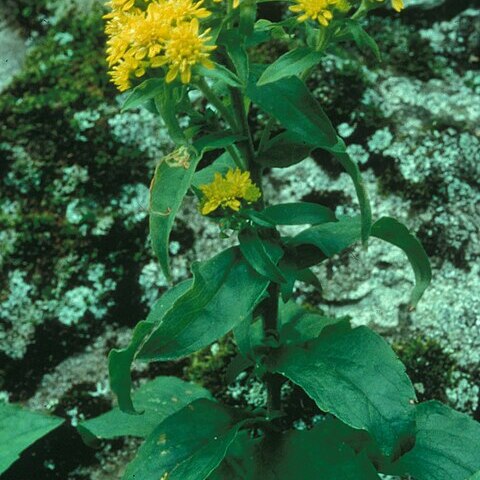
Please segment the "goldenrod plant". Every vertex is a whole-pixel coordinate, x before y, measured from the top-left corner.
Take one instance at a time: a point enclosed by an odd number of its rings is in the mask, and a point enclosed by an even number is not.
[[[158,163],[150,189],[150,233],[153,247],[166,277],[171,278],[169,264],[169,237],[177,213],[186,195],[197,196],[198,213],[218,224],[219,236],[234,238],[235,244],[210,259],[192,264],[193,278],[172,286],[154,305],[147,318],[137,324],[128,347],[111,351],[109,362],[111,387],[119,403],[115,409],[79,426],[85,440],[133,435],[145,439],[123,476],[127,480],[275,480],[377,480],[384,474],[423,480],[472,480],[480,475],[480,424],[438,402],[417,403],[414,387],[388,343],[368,327],[352,327],[348,319],[326,317],[291,300],[296,282],[305,282],[320,290],[322,282],[311,269],[361,241],[366,249],[371,235],[403,250],[411,263],[415,280],[409,308],[414,308],[432,279],[429,261],[420,241],[402,224],[389,216],[374,220],[360,170],[306,82],[326,52],[351,41],[380,57],[380,48],[362,26],[362,19],[373,9],[387,6],[401,12],[403,1],[361,0],[298,0],[281,2],[269,0],[111,0],[106,22],[108,60],[112,79],[120,91],[128,91],[124,108],[143,105],[159,114],[177,148]],[[239,352],[228,369],[231,378],[245,371],[264,383],[268,395],[265,408],[245,409],[223,405],[203,388],[173,377],[158,377],[132,392],[131,365],[134,360],[146,362],[176,361],[200,350],[230,333]],[[266,170],[298,164],[319,148],[332,157],[350,176],[358,196],[359,215],[337,217],[331,209],[315,203],[270,204],[263,194]],[[307,430],[295,430],[286,420],[283,391],[286,384],[294,385],[315,403],[322,415]],[[269,65],[253,63],[252,51],[266,42],[281,42],[290,49]],[[260,17],[258,5],[282,4],[287,14],[277,23]],[[253,128],[253,107],[266,121]],[[297,226],[297,235],[288,235],[284,226]],[[207,151],[209,162],[200,162]]]

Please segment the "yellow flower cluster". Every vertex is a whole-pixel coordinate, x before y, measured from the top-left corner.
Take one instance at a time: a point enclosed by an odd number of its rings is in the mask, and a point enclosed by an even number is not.
[[[203,215],[208,215],[220,207],[225,208],[229,208],[234,211],[239,211],[241,204],[241,200],[245,200],[248,203],[255,202],[260,198],[261,194],[259,189],[251,180],[249,171],[243,172],[238,168],[234,170],[230,169],[223,178],[222,174],[216,173],[213,182],[209,184],[199,186],[204,196],[201,202],[200,210]]]
[[[106,32],[108,36],[107,47],[108,63],[111,69],[110,74],[113,81],[121,91],[130,89],[132,78],[144,76],[148,68],[167,67],[166,82],[173,82],[178,76],[183,83],[190,83],[193,68],[199,64],[212,69],[214,65],[210,58],[210,53],[217,47],[208,43],[212,37],[208,36],[210,29],[201,32],[199,20],[207,17],[212,13],[203,7],[203,0],[143,0],[142,4],[146,5],[146,9],[141,9],[136,6],[135,0],[109,0],[111,11],[107,16]]]
[[[310,19],[316,21],[323,26],[328,26],[330,21],[333,19],[335,10],[344,13],[349,11],[352,6],[349,0],[293,0],[295,4],[289,7],[291,11],[299,15],[297,19],[300,23]],[[391,0],[393,8],[399,13],[404,7],[403,0]],[[375,0],[378,2],[383,2],[386,0]]]
[[[391,0],[392,7],[398,12],[400,12],[404,9],[404,5],[403,0]],[[376,0],[379,2],[383,2],[385,0]]]
[[[291,6],[290,10],[295,13],[299,14],[298,21],[303,22],[309,19],[317,21],[323,26],[327,26],[333,17],[333,9],[338,0],[295,0],[296,4]]]

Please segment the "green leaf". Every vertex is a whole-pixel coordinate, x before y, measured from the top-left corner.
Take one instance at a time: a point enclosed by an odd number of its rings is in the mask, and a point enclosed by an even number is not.
[[[313,224],[313,225],[336,221],[336,217],[332,210],[324,206],[315,203],[301,202],[295,202],[293,203],[279,204],[267,207],[262,213],[276,225],[292,225]]]
[[[436,401],[430,401],[418,405],[416,414],[417,428],[416,442],[414,448],[399,460],[395,470],[402,474],[407,472],[417,480],[465,480],[480,470],[480,424],[467,415],[458,412]]]
[[[161,162],[157,167],[150,188],[150,232],[153,249],[158,258],[163,271],[166,277],[170,279],[169,256],[169,238],[174,222],[175,217],[190,186],[196,168],[201,157],[198,155],[191,159],[187,169],[182,166],[171,166],[166,162]]]
[[[215,173],[220,173],[221,175],[225,175],[229,169],[235,169],[236,165],[230,154],[226,152],[221,155],[210,165],[196,172],[193,178],[192,182],[192,186],[198,189],[203,185],[211,183],[214,179]]]
[[[344,143],[337,135],[329,119],[318,102],[301,80],[296,77],[290,77],[285,79],[262,86],[256,86],[253,78],[250,82],[247,91],[249,98],[261,108],[279,121],[281,125],[296,136],[296,142],[303,143],[310,145],[310,150],[315,147],[324,149],[333,154],[352,179],[358,198],[362,215],[362,239],[365,243],[369,236],[372,220],[371,209],[366,189],[358,165],[349,157]]]
[[[247,94],[251,100],[268,113],[277,119],[283,126],[296,135],[298,143],[304,141],[311,145],[333,148],[337,143],[337,137],[336,132],[327,116],[320,105],[301,80],[296,77],[290,77],[262,86],[256,86],[254,78],[250,81],[247,90]]]
[[[314,147],[298,139],[296,134],[287,131],[273,137],[267,144],[256,160],[262,166],[270,168],[285,168],[297,164],[309,156]]]
[[[304,343],[318,337],[325,328],[335,324],[339,328],[351,329],[347,317],[334,318],[325,316],[301,306],[291,301],[286,303],[282,302],[279,303],[279,311],[280,335],[281,343],[285,345],[290,345]]]
[[[201,65],[197,66],[195,70],[197,74],[201,75],[202,77],[206,77],[211,78],[217,81],[223,82],[228,85],[234,87],[241,87],[242,85],[240,79],[236,75],[221,64],[215,64],[215,67],[211,69],[205,67]]]
[[[263,299],[269,282],[257,274],[245,261],[237,248],[229,248],[208,261],[194,263],[192,269],[194,280],[192,288],[176,301],[172,308],[165,315],[162,322],[153,332],[142,347],[138,357],[145,360],[172,360],[186,356],[204,347],[224,335],[249,315],[257,304]]]
[[[301,47],[290,51],[280,57],[263,72],[257,84],[259,87],[282,79],[286,77],[295,76],[299,75],[320,62],[323,56],[323,54],[308,47]]]
[[[427,287],[429,286],[432,274],[429,259],[421,243],[403,224],[392,218],[388,217],[384,217],[377,221],[372,227],[371,236],[379,238],[400,248],[405,252],[412,266],[415,276],[415,286],[411,296],[410,304],[414,307],[418,303]]]
[[[279,266],[287,281],[280,285],[281,295],[284,302],[288,302],[292,296],[294,287],[296,281],[300,281],[312,286],[321,292],[322,286],[318,279],[311,269],[307,268],[299,269],[295,263],[291,262],[288,257],[280,260]]]
[[[192,284],[192,280],[187,280],[178,284],[166,292],[154,305],[146,320],[138,323],[134,329],[132,339],[126,348],[112,350],[109,355],[109,373],[111,389],[117,397],[119,408],[124,412],[132,414],[138,413],[135,409],[131,397],[131,393],[132,383],[130,369],[136,354],[141,345],[154,328],[156,324],[159,324],[166,312],[170,309],[174,302],[190,288]]]
[[[225,46],[227,53],[235,67],[238,76],[243,84],[246,85],[249,77],[249,57],[244,45],[242,43],[241,36],[237,30],[229,30],[223,33],[218,43]]]
[[[234,144],[235,142],[240,141],[246,139],[243,136],[234,134],[231,132],[227,131],[225,132],[218,132],[206,135],[197,140],[193,145],[199,154],[203,155],[205,152],[213,150],[222,149]]]
[[[322,411],[329,412],[351,427],[368,431],[377,442],[386,456],[397,456],[405,442],[410,442],[414,434],[414,408],[412,404],[415,398],[415,392],[403,366],[389,346],[381,337],[364,326],[350,331],[341,324],[323,330],[320,336],[303,347],[293,346],[283,347],[269,360],[271,370],[282,374],[304,389]]]
[[[286,281],[280,269],[276,266],[283,253],[279,246],[261,239],[256,231],[250,227],[241,231],[238,236],[241,251],[244,257],[255,271],[264,277],[274,282],[281,283]]]
[[[366,242],[369,236],[372,225],[372,215],[370,203],[366,188],[358,166],[349,155],[346,151],[345,145],[339,137],[337,147],[331,150],[330,151],[348,174],[351,178],[355,188],[360,207],[362,217],[361,232],[361,237],[364,244]]]
[[[227,147],[242,137],[226,132],[224,133],[208,135],[199,139],[193,143],[193,148],[198,154],[191,157],[188,165],[182,166],[172,166],[164,161],[157,166],[150,189],[150,232],[153,249],[158,258],[163,271],[166,277],[170,279],[169,258],[169,239],[175,217],[187,192],[191,185],[196,168],[203,155],[207,151]]]
[[[175,377],[159,377],[141,386],[134,394],[133,397],[136,405],[144,411],[143,415],[132,415],[123,412],[117,407],[106,413],[95,418],[82,422],[78,428],[83,437],[88,440],[91,436],[101,439],[111,439],[123,436],[147,437],[159,423],[198,398],[211,398],[210,393],[198,385],[186,382]]]
[[[363,28],[357,21],[347,19],[347,25],[349,29],[356,44],[361,48],[366,48],[372,51],[379,62],[383,61],[382,60],[382,56],[379,48],[376,42]]]
[[[294,246],[303,245],[312,245],[319,249],[328,257],[330,257],[341,252],[359,240],[361,236],[361,217],[339,217],[339,222],[333,222],[317,225],[304,230],[290,240],[289,244]]]
[[[46,415],[24,409],[16,405],[0,403],[0,474],[6,471],[20,456],[21,452],[42,437],[62,424],[64,420],[60,418]]]
[[[130,109],[135,108],[146,102],[151,99],[159,95],[163,94],[165,87],[165,80],[160,78],[152,78],[147,80],[146,80],[132,90],[132,91],[122,106],[122,110]]]
[[[206,399],[199,399],[168,418],[158,425],[140,448],[136,458],[128,465],[123,480],[158,480],[162,479],[175,480],[204,480],[218,466],[223,459],[229,446],[234,440],[243,422],[237,418],[236,412]]]
[[[273,434],[268,437],[264,437],[261,442],[257,439],[249,439],[242,435],[238,436],[229,451],[227,456],[218,469],[212,476],[210,480],[296,480],[380,480],[375,469],[365,455],[355,453],[353,449],[344,443],[333,441],[321,425],[307,431],[291,431],[284,434]]]

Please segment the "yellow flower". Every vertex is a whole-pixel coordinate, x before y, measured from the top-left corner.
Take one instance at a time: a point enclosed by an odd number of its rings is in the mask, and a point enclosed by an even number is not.
[[[404,9],[404,5],[403,0],[391,0],[392,7],[398,12],[400,12]],[[376,0],[379,2],[383,2],[385,0]]]
[[[135,4],[135,0],[111,0],[106,4],[113,10],[129,11],[134,5]]]
[[[113,67],[109,73],[113,82],[121,92],[131,88],[131,76],[142,77],[146,72],[146,66],[145,62],[142,62],[131,55],[127,54],[118,64]]]
[[[240,0],[233,0],[233,8],[235,9],[239,6],[240,2]],[[224,0],[214,0],[215,3],[219,3],[223,1]]]
[[[334,7],[338,0],[295,0],[296,5],[289,7],[290,10],[295,13],[299,13],[298,21],[303,22],[309,19],[318,21],[322,26],[328,26],[329,22],[333,19],[332,7]]]
[[[255,202],[260,198],[261,194],[259,189],[251,180],[249,171],[243,172],[238,168],[234,170],[230,169],[224,177],[218,173],[215,174],[213,182],[209,184],[199,186],[204,196],[200,206],[200,210],[203,215],[208,215],[220,207],[225,208],[229,208],[234,211],[239,211],[241,204],[241,200],[245,200],[248,203]]]
[[[165,50],[163,55],[152,60],[152,66],[156,68],[167,64],[169,68],[166,78],[166,82],[169,83],[175,80],[180,74],[181,81],[186,84],[190,82],[192,67],[200,64],[208,68],[214,68],[214,64],[210,59],[209,53],[217,46],[205,44],[212,39],[208,35],[210,28],[201,34],[199,32],[199,21],[195,18],[189,22],[181,23],[171,30],[169,39],[165,42]]]
[[[347,0],[337,0],[334,6],[336,7],[334,8],[344,13],[348,12],[352,7],[351,3]]]

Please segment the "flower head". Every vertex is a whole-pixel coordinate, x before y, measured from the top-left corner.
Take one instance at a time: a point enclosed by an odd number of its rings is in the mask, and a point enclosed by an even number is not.
[[[234,170],[230,169],[224,177],[220,174],[216,172],[213,182],[209,184],[199,186],[204,196],[200,206],[200,210],[203,215],[208,215],[220,207],[225,208],[229,208],[234,211],[239,211],[241,206],[241,200],[245,200],[248,203],[255,202],[260,198],[261,194],[259,189],[251,180],[249,171],[243,172],[238,168]]]
[[[400,12],[404,9],[404,5],[403,0],[391,0],[392,7],[393,7],[395,11]],[[383,2],[385,0],[376,0],[379,2]]]
[[[199,32],[199,23],[197,19],[194,19],[189,22],[181,24],[171,31],[169,39],[165,42],[165,50],[162,56],[153,60],[152,65],[156,67],[164,65],[168,65],[169,69],[165,79],[168,84],[180,76],[182,83],[189,83],[191,79],[191,71],[194,66],[200,64],[208,68],[213,68],[214,64],[209,57],[209,53],[217,47],[206,43],[212,39],[208,35],[210,28],[201,34]]]
[[[209,30],[201,31],[199,20],[207,17],[212,13],[203,6],[203,0],[143,0],[146,6],[143,10],[137,7],[133,0],[110,0],[111,12],[105,16],[107,22],[105,30],[108,36],[107,45],[107,60],[111,69],[110,74],[115,84],[122,91],[131,87],[131,79],[143,76],[149,68],[167,67],[166,81],[170,82],[179,77],[183,83],[190,83],[193,67],[199,64],[211,69],[215,66],[208,56],[216,47],[207,43],[212,39],[208,36]]]
[[[300,14],[298,18],[298,22],[303,22],[309,19],[317,21],[323,26],[327,26],[333,17],[332,9],[338,0],[295,0],[295,4],[288,8],[293,12]]]

